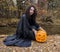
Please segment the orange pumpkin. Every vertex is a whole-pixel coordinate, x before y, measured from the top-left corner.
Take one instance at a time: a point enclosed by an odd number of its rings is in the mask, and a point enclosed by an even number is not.
[[[35,36],[36,40],[36,41],[41,42],[45,42],[47,39],[47,34],[44,30],[41,30],[37,31],[37,32]]]

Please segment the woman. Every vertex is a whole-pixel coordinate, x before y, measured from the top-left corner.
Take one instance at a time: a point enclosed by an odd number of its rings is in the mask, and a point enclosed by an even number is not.
[[[24,14],[22,15],[17,27],[16,33],[12,36],[9,36],[4,40],[4,44],[8,46],[14,46],[12,45],[17,46],[24,47],[22,46],[27,47],[31,45],[31,40],[35,40],[36,31],[39,29],[43,29],[40,27],[39,26],[36,22],[36,18],[37,14],[36,8],[32,5],[30,6],[29,6]]]

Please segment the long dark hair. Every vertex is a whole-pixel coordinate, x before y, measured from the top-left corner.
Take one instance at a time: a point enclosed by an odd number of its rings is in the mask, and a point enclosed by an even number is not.
[[[34,5],[30,5],[27,9],[25,13],[27,18],[28,18],[28,19],[32,17],[33,20],[35,20],[37,15],[37,11]],[[30,16],[30,12],[29,12],[31,8],[32,6],[34,9],[34,14]]]

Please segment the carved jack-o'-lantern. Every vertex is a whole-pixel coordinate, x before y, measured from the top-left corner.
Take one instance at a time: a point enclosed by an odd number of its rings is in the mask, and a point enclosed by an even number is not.
[[[45,42],[47,38],[47,35],[45,31],[43,30],[39,30],[39,32],[38,30],[35,36],[36,40],[36,41],[41,42]]]

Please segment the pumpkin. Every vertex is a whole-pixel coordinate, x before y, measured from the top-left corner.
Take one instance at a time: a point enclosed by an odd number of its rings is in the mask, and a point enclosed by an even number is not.
[[[38,30],[35,36],[36,40],[36,41],[41,42],[45,42],[47,39],[47,33],[43,30]]]

